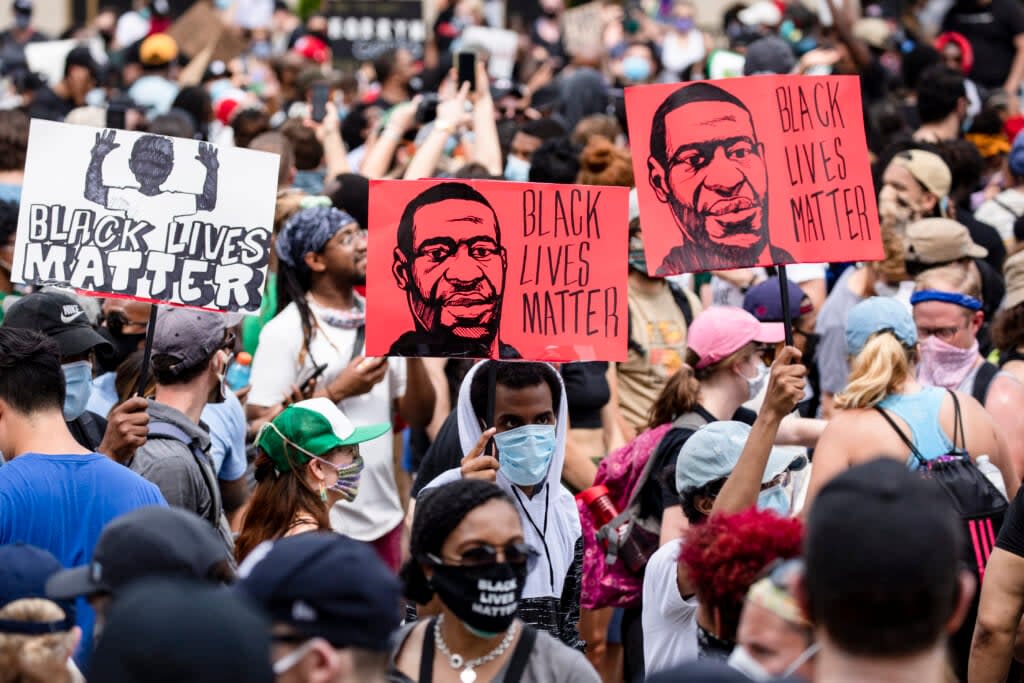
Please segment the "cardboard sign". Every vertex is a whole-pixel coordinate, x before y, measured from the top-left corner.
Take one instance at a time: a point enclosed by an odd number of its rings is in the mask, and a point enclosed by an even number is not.
[[[628,188],[481,181],[425,180],[421,181],[371,181],[368,249],[367,356],[423,356],[561,361],[598,360],[620,361],[626,358],[628,314],[626,300]]]
[[[417,60],[423,57],[426,32],[420,0],[328,0],[324,4],[324,12],[328,17],[328,32],[334,59],[366,61],[375,59],[388,50],[403,48],[408,50]]]
[[[278,160],[276,155],[175,138],[33,120],[31,124],[11,280],[19,283],[68,285],[80,291],[227,311],[259,311],[266,276],[277,186]]]
[[[593,51],[602,47],[604,24],[604,4],[599,0],[574,7],[565,11],[563,15],[562,25],[563,31],[563,42],[566,52],[570,55],[575,55],[587,50]]]
[[[178,44],[180,51],[188,57],[194,57],[211,45],[215,46],[209,58],[212,61],[231,61],[245,50],[247,43],[237,32],[229,30],[225,27],[220,14],[211,3],[202,1],[193,3],[171,26],[167,32]]]
[[[33,42],[25,44],[24,49],[25,59],[30,70],[44,77],[48,83],[53,84],[59,83],[63,79],[66,59],[69,52],[76,47],[83,45],[88,47],[93,57],[100,65],[108,62],[103,42],[98,38],[94,38],[87,41],[71,40],[64,40]]]
[[[468,50],[480,49],[486,52],[488,56],[487,66],[489,74],[492,78],[509,80],[513,77],[519,37],[515,31],[477,26],[470,26],[465,29],[461,35],[461,50]]]
[[[789,263],[871,261],[884,257],[864,129],[859,81],[856,76],[756,76],[711,82],[643,86],[626,89],[625,99],[647,263],[651,275],[662,275]]]

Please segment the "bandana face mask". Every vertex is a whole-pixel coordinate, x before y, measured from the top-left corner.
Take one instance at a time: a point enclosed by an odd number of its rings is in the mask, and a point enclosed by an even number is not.
[[[339,466],[299,446],[285,437],[273,423],[266,423],[265,428],[273,429],[282,440],[286,447],[291,447],[315,460],[336,471],[338,479],[335,484],[326,489],[339,495],[343,501],[351,502],[355,500],[358,494],[361,473],[364,468],[364,461],[361,455],[357,454],[351,464]]]

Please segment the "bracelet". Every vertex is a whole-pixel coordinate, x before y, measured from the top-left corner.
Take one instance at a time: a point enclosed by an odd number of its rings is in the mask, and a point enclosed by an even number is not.
[[[395,141],[400,141],[404,134],[394,129],[389,126],[383,129],[380,134],[380,138],[385,139],[389,139]]]

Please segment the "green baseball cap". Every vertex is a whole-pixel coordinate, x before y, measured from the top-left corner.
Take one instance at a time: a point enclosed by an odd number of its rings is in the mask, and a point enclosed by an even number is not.
[[[288,442],[319,457],[339,447],[356,445],[379,437],[387,433],[391,427],[388,422],[359,427],[354,426],[347,416],[330,399],[319,397],[296,403],[288,407],[263,428],[257,439],[257,444],[269,457],[278,471],[290,471],[292,460],[303,465],[311,459],[308,454],[292,447],[289,457]]]

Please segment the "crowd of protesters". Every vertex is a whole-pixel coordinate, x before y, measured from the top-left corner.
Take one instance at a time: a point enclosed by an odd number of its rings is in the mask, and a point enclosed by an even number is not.
[[[490,49],[468,29],[496,22],[495,4],[478,0],[433,0],[424,45],[381,50],[369,61],[335,53],[327,15],[278,0],[219,1],[207,10],[236,48],[228,59],[184,51],[167,0],[138,0],[128,12],[106,7],[59,37],[38,31],[32,0],[13,0],[13,22],[0,39],[0,682],[167,682],[602,681],[1023,681],[1024,648],[1024,258],[1024,6],[1017,0],[752,0],[709,13],[700,1],[604,2],[582,46],[564,0],[508,4],[507,22],[520,36],[511,78],[493,77]],[[369,180],[437,177],[630,187],[627,356],[625,361],[565,363],[366,356],[365,347]],[[662,278],[649,276],[641,215],[626,124],[625,87],[767,73],[858,76],[885,258],[871,263],[812,263],[700,273]],[[32,118],[137,131],[270,152],[280,159],[270,267],[258,316],[161,307],[117,297],[103,299],[10,281]],[[27,45],[71,39],[59,80],[46,80]],[[474,80],[458,85],[456,54],[476,54]]]

